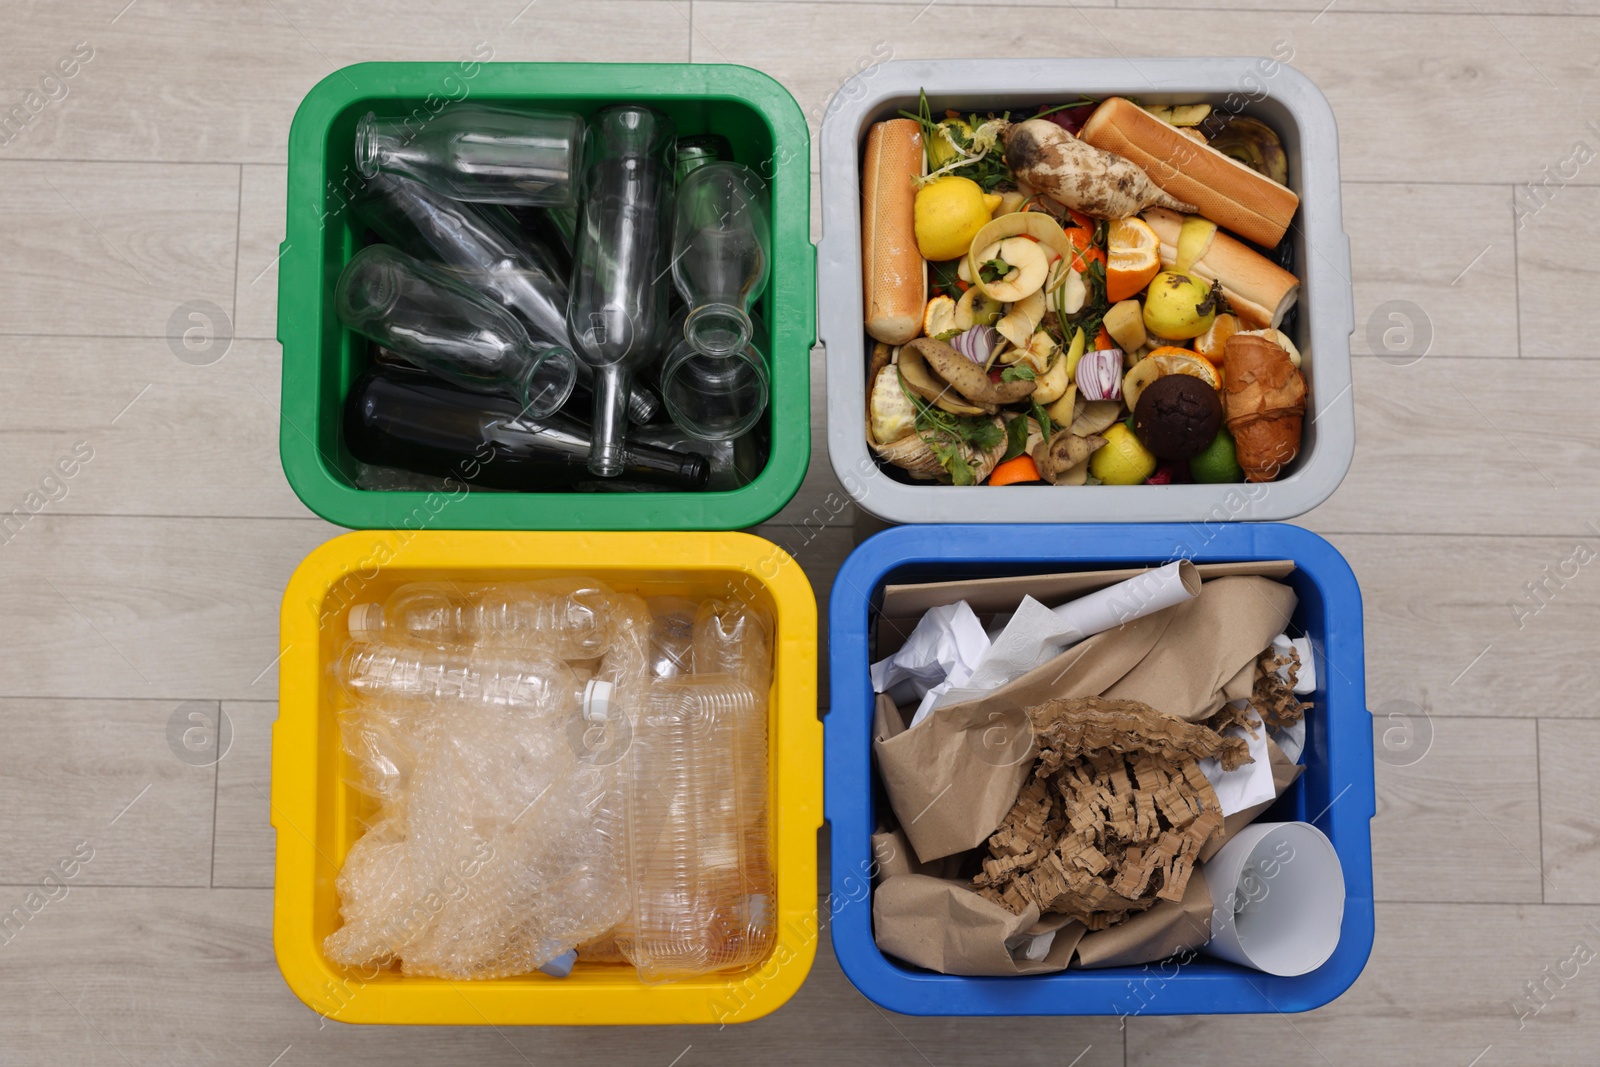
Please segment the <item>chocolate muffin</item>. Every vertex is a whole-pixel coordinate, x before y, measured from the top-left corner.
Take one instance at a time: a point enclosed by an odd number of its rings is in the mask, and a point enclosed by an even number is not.
[[[1135,432],[1147,449],[1157,457],[1168,460],[1186,460],[1204,450],[1216,436],[1223,420],[1222,404],[1216,391],[1203,379],[1183,374],[1167,374],[1157,379],[1142,391],[1135,412]]]

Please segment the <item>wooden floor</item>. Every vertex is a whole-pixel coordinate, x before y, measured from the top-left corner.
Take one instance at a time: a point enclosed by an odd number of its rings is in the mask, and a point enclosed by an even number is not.
[[[328,1064],[633,1062],[664,1067],[717,1063],[1366,1064],[1494,1065],[1596,1062],[1600,953],[1600,715],[1595,654],[1600,613],[1600,351],[1595,319],[1600,278],[1600,8],[1591,0],[1130,0],[1024,7],[938,3],[389,1],[335,5],[296,0],[79,0],[58,4],[13,0],[0,46],[0,115],[62,64],[75,72],[0,150],[0,511],[38,510],[0,543],[0,913],[11,912],[84,842],[93,856],[27,924],[0,936],[0,1064]],[[457,59],[486,41],[500,60],[684,60],[749,64],[780,78],[816,125],[832,92],[858,68],[885,57],[1284,54],[1325,89],[1340,122],[1345,220],[1355,250],[1357,459],[1335,498],[1302,520],[1348,555],[1365,589],[1369,699],[1378,746],[1377,947],[1356,987],[1330,1007],[1302,1016],[1109,1020],[921,1020],[880,1012],[844,981],[825,943],[803,992],[771,1018],[728,1030],[397,1030],[326,1024],[292,997],[277,973],[271,943],[272,834],[266,815],[279,595],[297,561],[338,530],[311,516],[286,486],[277,457],[276,255],[285,219],[285,139],[298,99],[333,68],[363,60]],[[847,508],[821,537],[794,527],[833,489],[817,415],[811,473],[800,499],[762,531],[793,545],[822,599],[840,560],[873,523]],[[1367,326],[1381,304],[1414,304],[1432,342],[1417,362],[1373,356]],[[207,301],[232,340],[214,363],[183,362],[168,341],[175,311]],[[232,750],[214,767],[175,759],[167,731],[191,714],[231,724]]]

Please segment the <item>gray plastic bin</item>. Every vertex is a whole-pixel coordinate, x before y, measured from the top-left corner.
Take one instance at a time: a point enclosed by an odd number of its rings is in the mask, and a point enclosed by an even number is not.
[[[873,66],[844,83],[831,105],[821,129],[822,239],[818,247],[819,334],[828,354],[828,448],[834,469],[855,502],[892,522],[1202,522],[1287,519],[1308,512],[1333,494],[1350,466],[1355,445],[1349,338],[1354,326],[1349,244],[1342,223],[1336,124],[1327,99],[1306,76],[1272,59],[1228,58],[1051,59],[900,61]],[[925,89],[935,115],[948,108],[981,113],[1042,105],[1078,97],[1130,96],[1143,103],[1203,102],[1260,118],[1280,133],[1289,159],[1290,184],[1301,200],[1292,231],[1295,258],[1292,268],[1303,283],[1292,338],[1303,354],[1310,395],[1301,454],[1279,481],[1257,484],[1061,487],[960,487],[900,482],[880,468],[865,440],[867,341],[863,323],[859,159],[869,125],[917,107],[919,90]]]

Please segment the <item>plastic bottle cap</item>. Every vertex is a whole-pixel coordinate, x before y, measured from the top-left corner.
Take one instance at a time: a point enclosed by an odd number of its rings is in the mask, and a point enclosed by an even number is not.
[[[536,968],[541,972],[554,978],[565,978],[569,976],[577,959],[577,954],[576,950],[569,949],[561,955]]]
[[[609,710],[614,691],[614,683],[599,679],[591,679],[586,684],[583,696],[583,716],[586,721],[600,722],[609,721]]]
[[[374,602],[354,605],[350,610],[348,618],[348,631],[353,638],[361,639],[373,633],[381,632],[383,628],[383,610],[381,604]]]

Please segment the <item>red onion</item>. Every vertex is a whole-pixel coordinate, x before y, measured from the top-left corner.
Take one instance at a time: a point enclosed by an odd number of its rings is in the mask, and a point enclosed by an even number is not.
[[[949,344],[968,359],[980,365],[986,363],[994,349],[997,333],[991,326],[974,326],[950,339]]]
[[[1079,134],[1083,126],[1094,111],[1100,105],[1091,103],[1072,108],[1056,111],[1043,117],[1047,120],[1056,124],[1075,136]]]
[[[1118,348],[1084,351],[1076,369],[1076,380],[1081,394],[1086,401],[1117,400],[1121,398],[1123,354]]]

